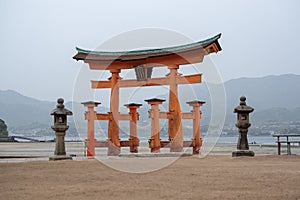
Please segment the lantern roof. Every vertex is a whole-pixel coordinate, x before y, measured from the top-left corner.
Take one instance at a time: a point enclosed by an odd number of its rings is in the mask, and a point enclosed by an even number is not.
[[[56,108],[51,111],[50,115],[71,115],[73,114],[70,110],[66,109],[63,103],[64,103],[64,99],[63,98],[59,98],[57,101],[58,104],[57,104]]]
[[[240,98],[240,105],[234,108],[234,113],[250,113],[254,111],[254,110],[255,109],[250,106],[246,105],[246,98],[247,97],[243,96],[241,97]]]

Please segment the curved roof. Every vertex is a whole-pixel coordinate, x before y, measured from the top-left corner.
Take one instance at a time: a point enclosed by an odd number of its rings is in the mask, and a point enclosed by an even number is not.
[[[142,55],[156,53],[175,52],[181,50],[189,49],[191,48],[198,47],[202,47],[202,48],[216,41],[221,37],[221,33],[211,38],[193,43],[182,45],[171,47],[164,48],[150,49],[143,50],[123,51],[112,52],[104,51],[97,51],[87,50],[77,47],[76,48],[76,49],[78,53],[72,58],[80,60],[80,56],[79,58],[78,54],[91,54],[105,56],[118,56],[129,55],[127,56],[134,55]],[[221,51],[221,47],[219,45],[219,47]]]
[[[221,36],[221,33],[213,37],[200,41],[193,43],[170,47],[140,50],[126,51],[118,51],[114,52],[110,51],[97,51],[87,50],[77,47],[76,46],[77,54],[72,58],[78,60],[84,60],[84,62],[90,63],[90,67],[93,69],[102,69],[105,67],[106,69],[119,68],[131,68],[135,65],[151,63],[158,62],[164,64],[168,64],[168,62],[177,60],[174,64],[185,64],[189,62],[183,60],[186,59],[192,58],[190,63],[202,62],[203,56],[213,52],[217,52],[222,50],[218,40]],[[183,57],[184,59],[179,60],[179,57]],[[194,58],[198,56],[197,60]]]

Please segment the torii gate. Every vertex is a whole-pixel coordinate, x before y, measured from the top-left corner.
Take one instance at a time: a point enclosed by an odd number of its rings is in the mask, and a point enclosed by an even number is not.
[[[108,147],[108,155],[119,155],[121,146],[130,146],[131,152],[137,152],[137,147],[139,143],[137,135],[136,125],[138,113],[135,111],[142,105],[138,104],[130,104],[126,105],[130,110],[130,114],[119,114],[119,89],[126,87],[156,86],[169,85],[169,112],[159,112],[158,107],[164,100],[154,99],[146,100],[151,106],[151,138],[149,144],[152,152],[157,152],[162,147],[169,145],[171,152],[181,152],[184,146],[193,146],[193,154],[198,154],[202,143],[200,132],[200,125],[201,113],[199,108],[205,102],[197,101],[188,102],[189,105],[193,107],[192,113],[182,113],[178,96],[178,84],[190,84],[201,83],[201,78],[202,74],[198,74],[183,76],[178,72],[179,67],[183,65],[203,62],[204,56],[215,53],[222,50],[217,40],[221,37],[221,33],[211,38],[194,43],[179,46],[157,49],[142,50],[123,52],[112,52],[92,51],[76,48],[77,53],[72,59],[81,60],[89,64],[90,70],[110,70],[111,76],[108,80],[96,81],[91,80],[91,85],[93,89],[111,88],[110,105],[110,112],[106,114],[98,114],[93,110],[100,103],[94,102],[88,102],[82,103],[89,109],[86,113],[86,118],[88,122],[87,156],[95,156],[95,146],[104,147]],[[103,141],[95,142],[94,135],[94,120],[108,120],[108,141]],[[182,119],[193,119],[193,141],[183,141],[182,126]],[[130,139],[127,141],[120,141],[119,136],[118,120],[130,120]],[[157,125],[159,118],[164,118],[168,119],[168,129],[169,141],[160,141],[159,132]],[[170,71],[165,77],[155,78],[151,78],[153,68],[167,66]],[[137,79],[123,80],[118,74],[123,70],[129,69],[135,69]]]

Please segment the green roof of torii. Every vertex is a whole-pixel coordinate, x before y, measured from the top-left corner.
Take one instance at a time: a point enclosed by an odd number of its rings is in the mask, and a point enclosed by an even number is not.
[[[221,36],[221,33],[217,35],[208,39],[200,41],[193,43],[182,45],[171,47],[163,48],[149,49],[143,50],[123,51],[110,52],[108,51],[94,51],[82,49],[76,46],[76,50],[79,52],[72,58],[79,60],[85,59],[79,54],[83,54],[85,55],[89,54],[89,55],[110,56],[124,56],[124,55],[128,56],[143,55],[152,54],[156,54],[170,52],[174,52],[188,50],[194,48],[203,48],[213,43],[216,43],[220,51],[222,49],[221,48],[217,41]]]

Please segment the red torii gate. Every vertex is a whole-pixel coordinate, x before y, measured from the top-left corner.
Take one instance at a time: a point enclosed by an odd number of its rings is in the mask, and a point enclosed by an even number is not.
[[[218,40],[221,36],[221,33],[211,38],[194,43],[173,47],[158,49],[141,50],[124,52],[112,52],[92,51],[75,48],[78,52],[73,58],[77,60],[82,60],[86,63],[88,63],[91,70],[109,70],[111,74],[110,79],[103,81],[91,81],[92,89],[111,88],[110,107],[110,112],[106,114],[95,113],[94,109],[100,103],[94,102],[86,102],[82,103],[89,109],[86,113],[86,118],[88,121],[87,156],[95,156],[95,146],[102,147],[108,147],[108,155],[119,155],[121,146],[130,146],[131,152],[137,152],[139,141],[137,135],[136,123],[138,119],[138,115],[137,110],[142,104],[129,104],[125,105],[130,109],[130,114],[119,114],[119,89],[126,87],[156,86],[165,85],[170,85],[169,100],[169,112],[159,112],[158,107],[164,100],[154,99],[146,100],[151,106],[150,118],[152,118],[151,123],[151,138],[149,144],[152,152],[156,152],[162,147],[169,146],[171,152],[181,152],[184,146],[193,146],[193,154],[198,154],[202,144],[200,133],[200,125],[201,113],[199,108],[205,102],[197,101],[187,102],[194,110],[190,113],[182,113],[178,96],[178,84],[190,84],[201,83],[201,78],[202,74],[197,74],[186,76],[182,76],[178,71],[179,67],[183,65],[202,62],[205,55],[212,53],[216,53],[221,50]],[[94,134],[94,120],[108,120],[108,141],[95,141]],[[183,141],[182,126],[182,119],[193,119],[193,141]],[[127,141],[120,141],[119,136],[118,120],[130,120],[130,139]],[[169,141],[160,141],[159,132],[159,124],[157,125],[159,118],[163,118],[168,119],[168,129]],[[151,78],[151,74],[154,67],[161,67],[166,65],[171,72],[164,77],[156,78]],[[122,71],[135,68],[137,79],[122,80],[119,74]]]

